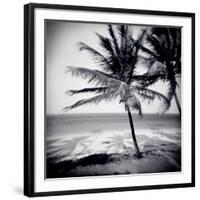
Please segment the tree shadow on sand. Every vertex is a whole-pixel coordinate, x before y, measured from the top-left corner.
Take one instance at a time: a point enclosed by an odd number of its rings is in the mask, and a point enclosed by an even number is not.
[[[55,140],[51,143],[49,143],[47,154],[47,178],[75,177],[84,176],[111,175],[123,174],[148,173],[175,172],[181,171],[181,153],[180,136],[172,137],[172,135],[161,132],[156,133],[158,136],[149,137],[145,135],[138,135],[138,141],[141,145],[142,159],[137,159],[133,149],[130,144],[127,136],[123,141],[120,135],[112,137],[108,137],[103,143],[107,143],[109,148],[115,147],[124,148],[124,151],[120,153],[94,153],[78,159],[65,160],[66,156],[70,154],[76,147],[77,143],[79,143],[83,140],[87,140],[87,137],[77,137],[71,140]],[[160,137],[161,134],[165,138],[169,138],[169,141],[163,140]],[[87,146],[84,148],[87,149]]]

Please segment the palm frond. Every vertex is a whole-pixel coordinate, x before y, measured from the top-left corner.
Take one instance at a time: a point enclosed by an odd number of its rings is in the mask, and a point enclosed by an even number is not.
[[[166,81],[168,75],[167,66],[160,62],[152,60],[153,64],[150,66],[148,71],[142,75],[138,76],[132,77],[132,81],[136,80],[138,82],[144,86],[146,86],[145,87],[150,85],[153,84],[159,80]]]
[[[118,25],[117,28],[119,35],[123,37],[125,34],[125,25]]]
[[[125,25],[118,25],[117,28],[120,39],[121,39],[120,44],[120,48],[122,48],[124,43],[125,37]]]
[[[147,47],[144,46],[140,44],[137,44],[142,51],[146,53],[151,55],[151,56],[155,58],[159,61],[160,61],[160,57],[153,51]]]
[[[148,44],[151,46],[155,54],[159,55],[160,60],[158,61],[163,61],[161,62],[168,61],[169,62],[173,60],[179,60],[181,52],[181,46],[180,37],[181,37],[180,33],[180,29],[174,28],[165,28],[155,27],[151,29],[151,33],[149,35],[148,33],[147,40]]]
[[[176,91],[177,82],[176,81],[174,76],[174,79],[170,79],[169,82],[168,94],[167,95],[168,99],[171,101]]]
[[[149,86],[153,84],[159,80],[166,81],[167,79],[165,74],[161,74],[158,72],[159,73],[152,74],[146,73],[142,75],[134,76],[132,78],[133,81],[136,81],[144,87],[145,87]]]
[[[148,44],[154,49],[152,50],[156,51],[157,55],[158,53],[159,55],[162,50],[162,44],[159,37],[155,34],[150,34],[152,35],[147,35],[147,39],[146,37]]]
[[[108,30],[113,42],[115,49],[115,50],[118,56],[120,53],[120,51],[118,42],[112,27],[113,26],[109,24],[108,26]]]
[[[102,101],[110,102],[111,101],[117,97],[116,91],[115,90],[111,90],[107,92],[99,95],[97,95],[93,97],[86,99],[79,100],[79,101],[70,106],[64,108],[65,111],[67,111],[81,106],[87,104],[97,104],[101,102]]]
[[[97,33],[96,34],[100,42],[100,45],[103,49],[107,55],[106,57],[108,61],[104,67],[105,70],[108,71],[112,72],[114,74],[119,74],[120,70],[122,69],[119,55],[118,54],[120,53],[115,51],[117,47],[117,43],[113,45],[112,42],[113,44],[112,40]]]
[[[170,101],[167,97],[160,93],[156,91],[149,89],[143,87],[133,86],[133,90],[141,97],[145,100],[148,100],[149,102],[149,103],[155,99],[156,98],[160,100],[163,104],[162,107],[162,111],[163,109],[162,113],[166,112],[169,109],[170,105]]]
[[[168,28],[167,30],[169,38],[169,48],[172,52],[173,50],[174,45],[175,43],[175,39],[177,39],[173,37],[172,34],[171,29]]]
[[[107,87],[98,87],[94,88],[85,88],[77,90],[70,90],[66,92],[67,94],[71,95],[83,93],[97,93],[95,94],[100,93],[104,92],[102,93],[107,92],[105,91],[109,88]]]
[[[78,44],[80,48],[78,49],[81,51],[85,50],[91,54],[99,63],[100,64],[105,65],[105,64],[109,65],[110,64],[108,59],[102,54],[93,48],[82,42],[79,42]]]
[[[79,76],[83,78],[84,79],[88,79],[88,83],[92,83],[98,86],[103,86],[112,85],[116,85],[114,84],[120,85],[121,83],[122,82],[116,79],[110,75],[110,76],[105,73],[102,72],[98,70],[90,70],[92,69],[77,67],[69,66],[66,68],[68,68],[67,72],[71,72],[73,76]]]
[[[98,37],[100,41],[100,44],[106,52],[112,55],[114,54],[114,52],[111,41],[110,39],[101,35],[97,33],[96,34]]]

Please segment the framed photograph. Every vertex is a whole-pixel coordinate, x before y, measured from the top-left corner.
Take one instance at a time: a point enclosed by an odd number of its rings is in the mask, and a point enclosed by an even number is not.
[[[195,82],[195,13],[137,10],[112,8],[41,4],[29,4],[24,6],[24,194],[31,197],[36,196],[75,194],[101,192],[117,192],[121,191],[184,187],[190,187],[195,185]]]

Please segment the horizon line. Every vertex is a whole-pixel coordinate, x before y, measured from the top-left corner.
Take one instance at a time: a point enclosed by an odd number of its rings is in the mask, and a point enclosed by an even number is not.
[[[82,112],[84,113],[46,113],[46,115],[66,115],[81,114],[126,114],[126,112],[108,112],[102,113],[98,112],[90,113],[86,113]],[[149,114],[161,116],[170,114],[171,115],[179,115],[178,111],[177,113],[169,112],[171,113],[158,114],[160,113],[141,113],[144,115]],[[140,114],[134,113],[131,114],[138,115]]]

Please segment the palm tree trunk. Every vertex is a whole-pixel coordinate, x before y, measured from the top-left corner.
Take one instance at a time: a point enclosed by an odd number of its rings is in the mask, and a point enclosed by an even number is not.
[[[181,108],[180,103],[178,99],[178,97],[175,91],[174,95],[176,104],[179,111],[180,116],[181,114]]]
[[[133,142],[136,152],[136,154],[137,158],[141,158],[142,156],[138,145],[135,133],[134,126],[131,113],[130,108],[129,106],[125,104],[125,109],[127,110],[128,114],[129,121],[131,129],[132,136]]]

